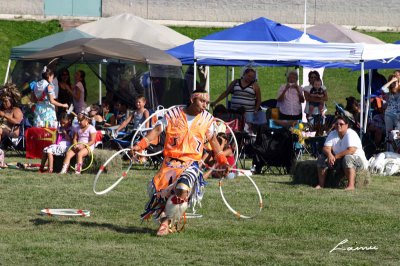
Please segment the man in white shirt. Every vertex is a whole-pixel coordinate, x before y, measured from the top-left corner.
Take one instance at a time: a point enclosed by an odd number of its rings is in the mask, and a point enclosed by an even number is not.
[[[329,133],[324,145],[321,156],[319,157],[317,162],[319,183],[316,187],[316,189],[320,189],[324,187],[325,183],[327,169],[339,167],[344,170],[344,174],[348,180],[348,185],[345,190],[355,190],[355,179],[357,170],[366,169],[368,168],[368,162],[365,156],[360,138],[355,131],[349,128],[348,122],[347,118],[338,116],[334,124],[336,129]]]

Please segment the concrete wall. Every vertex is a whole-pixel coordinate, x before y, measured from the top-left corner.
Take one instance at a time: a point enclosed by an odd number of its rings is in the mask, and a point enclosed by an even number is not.
[[[304,0],[255,0],[249,1],[235,0],[119,0],[102,0],[102,12],[105,17],[128,12],[141,17],[153,20],[175,21],[179,24],[200,24],[208,21],[213,25],[221,25],[225,22],[241,23],[263,16],[285,24],[303,24],[304,6]],[[385,27],[399,29],[400,25],[400,5],[399,0],[307,0],[307,24],[317,24],[327,22],[332,22],[340,25]],[[0,14],[9,14],[43,16],[43,0],[0,0]]]

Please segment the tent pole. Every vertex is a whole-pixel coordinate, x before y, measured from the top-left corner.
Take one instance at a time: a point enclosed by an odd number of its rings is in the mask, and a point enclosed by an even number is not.
[[[196,85],[197,69],[197,61],[198,60],[194,59],[194,63],[193,68],[194,66],[193,73],[193,91],[197,90],[196,89]]]
[[[366,105],[365,110],[364,125],[363,130],[365,134],[366,132],[366,131],[368,119],[370,108],[371,91],[372,91],[371,85],[372,83],[372,72],[373,71],[369,70],[369,74],[368,79],[369,80],[368,91]]]
[[[208,66],[206,66],[206,71],[205,71],[207,75],[206,77],[206,81],[205,88],[209,95],[210,91],[210,67]]]
[[[5,85],[7,83],[10,69],[11,63],[11,59],[8,60],[8,65],[7,66],[5,78],[4,83]]]
[[[229,68],[230,67],[226,66],[226,85],[225,89],[226,91],[229,85]],[[228,97],[226,97],[226,106],[228,109],[228,101],[229,103]]]
[[[100,78],[99,81],[99,104],[102,105],[102,82]],[[99,67],[99,76],[102,77],[102,66],[100,62]]]
[[[360,102],[360,123],[360,137],[362,140],[363,132],[363,121],[364,103],[365,88],[364,65],[364,61],[362,60],[360,61],[361,65],[361,85]]]

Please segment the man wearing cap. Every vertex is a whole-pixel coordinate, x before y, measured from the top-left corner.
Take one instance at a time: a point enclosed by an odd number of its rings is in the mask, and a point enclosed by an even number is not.
[[[160,221],[160,227],[157,233],[158,236],[164,236],[173,231],[189,204],[193,206],[200,201],[203,195],[203,191],[204,183],[201,170],[198,163],[202,157],[204,144],[208,139],[213,150],[222,173],[226,173],[229,169],[229,165],[225,156],[217,140],[214,129],[214,117],[205,109],[209,103],[209,97],[206,91],[198,89],[191,95],[190,104],[186,107],[175,107],[167,111],[165,117],[158,121],[154,129],[136,145],[132,148],[133,152],[139,151],[147,148],[152,140],[156,139],[163,131],[166,133],[164,148],[164,160],[162,166],[149,185],[149,194],[150,200],[146,206],[145,213],[142,214],[142,219],[147,219],[152,216]]]

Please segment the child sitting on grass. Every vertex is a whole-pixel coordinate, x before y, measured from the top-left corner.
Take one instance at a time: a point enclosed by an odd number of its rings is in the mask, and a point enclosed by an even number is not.
[[[79,128],[75,130],[73,137],[73,145],[72,149],[68,150],[65,157],[61,174],[66,174],[71,160],[75,155],[76,157],[75,174],[80,174],[82,169],[83,158],[87,156],[94,151],[95,144],[97,131],[93,125],[91,125],[91,120],[87,113],[83,113],[78,114]]]
[[[41,163],[39,171],[41,172],[45,172],[44,167],[48,158],[48,172],[51,173],[53,172],[54,156],[64,156],[71,143],[72,139],[73,132],[72,127],[72,117],[66,113],[62,113],[60,117],[60,124],[57,130],[57,138],[56,143],[44,148],[43,151]]]

